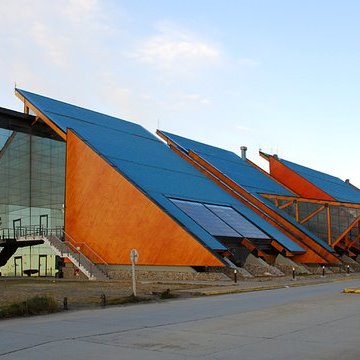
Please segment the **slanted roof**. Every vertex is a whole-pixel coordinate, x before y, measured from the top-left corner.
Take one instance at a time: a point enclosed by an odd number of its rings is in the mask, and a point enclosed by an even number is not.
[[[176,206],[170,199],[183,199],[204,203],[230,206],[234,208],[274,238],[283,243],[284,247],[291,251],[298,252],[304,252],[303,248],[289,239],[279,231],[220,188],[192,166],[172,152],[163,142],[139,125],[42,96],[18,89],[18,93],[66,134],[67,129],[71,129],[96,152],[118,171],[191,232],[206,246],[215,250],[226,249],[222,244]]]
[[[175,143],[187,151],[191,150],[199,155],[224,174],[243,187],[252,194],[257,195],[262,193],[287,196],[296,196],[294,194],[269,176],[260,171],[248,162],[244,160],[233,152],[209,145],[192,140],[173,134],[164,131],[160,131]]]
[[[360,190],[359,190],[349,183],[346,182],[337,177],[312,169],[289,161],[283,159],[277,158],[280,162],[307,180],[320,189],[325,192],[336,200],[342,202],[356,203],[360,203]]]
[[[173,134],[163,131],[160,132],[165,136],[187,152],[191,150],[200,156],[222,173],[250,193],[255,196],[265,204],[270,207],[290,223],[295,226],[330,252],[335,252],[330,246],[311,232],[304,226],[298,223],[291,217],[283,211],[274,206],[269,200],[260,195],[261,193],[288,196],[297,196],[288,190],[268,175],[265,174],[257,168],[234,153],[226,150],[192,140]]]

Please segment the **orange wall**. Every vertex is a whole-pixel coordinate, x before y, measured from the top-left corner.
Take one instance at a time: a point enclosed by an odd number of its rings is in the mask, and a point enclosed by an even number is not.
[[[115,170],[73,133],[69,131],[67,137],[66,192],[65,231],[77,242],[85,242],[109,264],[130,264],[129,254],[131,249],[136,248],[140,254],[138,264],[143,265],[213,266],[224,266],[220,260],[204,247],[168,215],[125,178]]]
[[[320,200],[330,201],[335,199],[295,172],[271,156],[268,158],[270,167],[270,174],[278,181],[286,186],[291,190],[301,197]]]

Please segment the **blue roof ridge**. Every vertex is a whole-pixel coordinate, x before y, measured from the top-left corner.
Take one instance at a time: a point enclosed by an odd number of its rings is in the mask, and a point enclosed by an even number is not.
[[[186,141],[194,142],[210,148],[213,148],[220,151],[221,152],[225,152],[238,156],[236,153],[230,150],[225,149],[205,143],[198,141],[186,138],[182,136],[177,135],[172,133],[161,130],[160,131],[166,135],[170,135],[170,139],[171,137],[171,136],[180,138]],[[219,158],[225,160],[227,160],[222,157],[216,156],[210,153],[203,151],[199,151],[199,153],[202,153],[211,156]],[[185,147],[181,145],[176,142],[175,140],[171,139],[174,142],[179,146],[182,148],[184,148]],[[190,150],[192,149],[188,149],[186,150]],[[239,157],[240,159],[242,158],[240,157]]]
[[[47,96],[42,95],[25,90],[19,88],[15,88],[15,90],[21,93],[23,93],[41,97],[64,105],[73,107],[79,109],[97,114],[111,118],[118,121],[122,121],[127,122],[131,124],[137,125],[139,125],[131,121],[122,119],[114,116],[102,113],[98,111],[89,109],[81,106],[75,105],[71,103],[67,103],[67,102],[51,98]],[[46,111],[50,112],[49,110]],[[63,114],[60,115],[64,116]]]
[[[47,113],[56,115],[64,117],[88,124],[98,127],[99,127],[112,130],[121,133],[123,133],[142,138],[146,139],[157,142],[161,141],[152,134],[152,133],[148,132],[150,136],[150,137],[145,136],[137,134],[127,131],[114,128],[110,126],[104,125],[106,124],[102,125],[96,123],[84,120],[73,116],[69,116],[64,114],[58,113],[51,111],[47,110],[46,109]],[[120,119],[116,119],[120,121],[125,121],[131,124],[136,125],[141,127],[143,126],[124,120]],[[143,129],[147,131],[144,127]]]
[[[278,159],[279,161],[285,163],[283,164],[288,164],[295,165],[295,167],[299,167],[305,170],[303,171],[314,177],[319,178],[325,181],[332,182],[334,182],[329,180],[332,179],[333,179],[341,182],[347,185],[345,181],[338,177],[309,167],[302,165],[296,163],[291,161],[279,158]],[[331,179],[327,179],[321,178],[318,176],[316,176],[316,173],[323,175]],[[297,172],[296,169],[293,169],[293,170]],[[309,172],[306,171],[309,170]]]

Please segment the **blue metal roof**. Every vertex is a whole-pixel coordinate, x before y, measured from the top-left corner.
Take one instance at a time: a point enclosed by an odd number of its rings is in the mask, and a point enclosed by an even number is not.
[[[162,131],[167,137],[186,150],[191,150],[198,154],[224,174],[251,193],[256,195],[261,193],[272,194],[287,196],[296,196],[269,176],[263,173],[234,153],[226,150],[191,140],[177,135]]]
[[[291,251],[298,252],[304,252],[303,248],[295,243],[252,211],[228,194],[191,165],[170,150],[163,142],[139,125],[58,101],[22,90],[17,89],[17,91],[55,124],[65,132],[70,128],[95,151],[99,154],[110,164],[139,188],[208,247],[215,250],[220,249],[226,249],[223,245],[171,202],[168,198],[175,198],[213,204],[232,206],[272,237],[282,243],[284,247]]]
[[[336,177],[301,165],[285,160],[279,158],[279,161],[319,188],[325,192],[336,200],[341,202],[360,203],[360,190]]]
[[[168,138],[187,151],[191,150],[198,154],[225,175],[241,186],[260,200],[269,206],[280,215],[292,224],[300,229],[304,233],[320,244],[330,252],[335,252],[330,246],[311,232],[304,226],[298,223],[291,217],[283,211],[279,209],[266,199],[260,195],[260,193],[273,194],[289,196],[296,196],[290,192],[268,176],[264,174],[259,170],[232,152],[188,139],[162,131]]]

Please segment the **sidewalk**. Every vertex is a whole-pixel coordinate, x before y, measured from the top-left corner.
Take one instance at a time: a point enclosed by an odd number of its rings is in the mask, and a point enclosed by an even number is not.
[[[237,293],[268,290],[291,287],[295,287],[312,285],[316,285],[334,282],[344,282],[344,289],[346,286],[346,282],[355,280],[359,280],[359,288],[360,286],[360,273],[348,274],[350,275],[342,274],[336,274],[321,276],[303,276],[295,278],[295,280],[290,277],[254,279],[248,280],[242,280],[236,283],[232,282],[218,282],[210,284],[207,282],[191,282],[194,285],[199,285],[198,289],[196,286],[191,289],[180,289],[172,291],[175,294],[193,296],[202,296],[217,295]],[[170,282],[162,283],[170,285]]]

